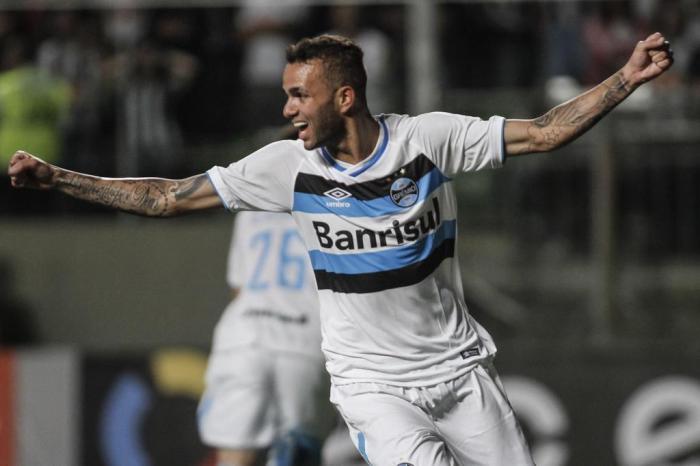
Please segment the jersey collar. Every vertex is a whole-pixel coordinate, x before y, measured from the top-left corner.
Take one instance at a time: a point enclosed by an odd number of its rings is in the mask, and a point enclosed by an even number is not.
[[[328,151],[325,146],[321,148],[322,155],[330,166],[341,172],[349,171],[348,176],[355,177],[362,173],[377,163],[384,153],[388,144],[389,134],[388,129],[384,120],[384,115],[380,115],[377,119],[380,124],[380,141],[373,154],[358,166],[352,166],[347,168],[339,163]]]

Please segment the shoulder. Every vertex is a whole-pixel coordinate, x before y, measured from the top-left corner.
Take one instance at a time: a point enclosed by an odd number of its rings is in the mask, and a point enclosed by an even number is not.
[[[304,161],[308,159],[310,151],[305,150],[301,141],[281,140],[266,145],[240,160],[235,164],[252,168],[255,167],[264,170],[271,174],[278,173],[281,175],[288,175],[296,172]]]
[[[303,143],[298,140],[280,140],[268,144],[255,151],[250,155],[255,155],[268,157],[281,156],[303,157],[308,151],[303,147]]]
[[[418,128],[428,130],[449,126],[467,126],[482,120],[477,117],[452,113],[435,111],[418,115],[412,119],[412,123]]]
[[[382,115],[389,127],[408,135],[426,133],[433,133],[448,130],[455,127],[467,126],[482,120],[476,117],[445,112],[436,111],[413,116],[407,115],[388,114]]]

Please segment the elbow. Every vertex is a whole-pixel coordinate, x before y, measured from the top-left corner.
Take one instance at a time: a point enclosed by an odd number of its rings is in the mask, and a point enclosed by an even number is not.
[[[181,209],[177,206],[175,201],[165,198],[161,199],[155,200],[147,204],[143,204],[126,209],[125,210],[136,215],[153,218],[165,218],[177,216],[181,214]]]
[[[179,206],[177,202],[173,202],[167,204],[157,216],[165,218],[177,217],[185,214],[188,211],[183,206]]]
[[[549,128],[540,132],[530,143],[530,152],[537,153],[542,153],[554,151],[567,145],[575,139],[575,136],[565,132],[560,128]]]
[[[543,141],[530,140],[526,142],[518,144],[513,144],[506,147],[506,152],[507,156],[512,156],[532,154],[542,153],[552,151],[558,147],[548,144]]]

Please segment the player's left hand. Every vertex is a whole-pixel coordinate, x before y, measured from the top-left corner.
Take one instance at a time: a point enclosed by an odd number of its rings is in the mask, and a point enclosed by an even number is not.
[[[638,42],[630,58],[627,63],[623,68],[623,73],[629,85],[635,87],[643,83],[654,79],[669,69],[673,63],[673,52],[669,43],[661,33],[657,32],[648,37],[644,40]]]

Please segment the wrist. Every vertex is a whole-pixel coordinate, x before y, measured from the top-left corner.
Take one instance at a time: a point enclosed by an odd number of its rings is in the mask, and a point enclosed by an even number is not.
[[[644,83],[635,76],[639,75],[628,65],[625,65],[618,73],[624,84],[625,89],[630,92],[634,91],[634,90]]]
[[[49,165],[50,174],[47,179],[46,184],[53,189],[62,189],[68,187],[74,187],[79,185],[79,182],[76,178],[75,173],[53,165]]]

